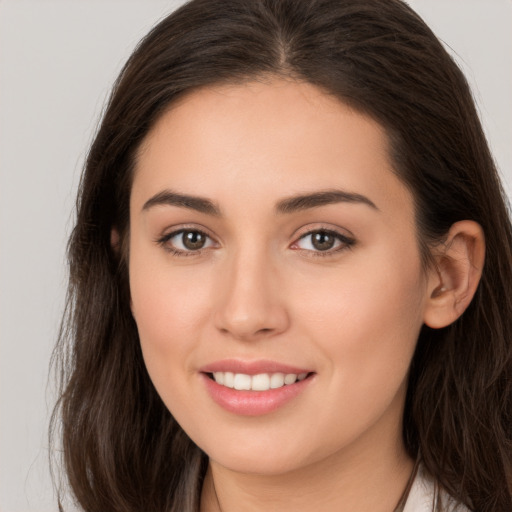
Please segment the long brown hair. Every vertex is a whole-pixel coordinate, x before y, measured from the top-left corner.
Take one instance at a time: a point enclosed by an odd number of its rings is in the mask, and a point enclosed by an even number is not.
[[[481,281],[471,306],[452,326],[437,330],[423,327],[411,366],[403,425],[403,439],[411,457],[421,456],[425,467],[452,496],[476,511],[503,512],[512,510],[512,253],[512,231],[504,195],[465,77],[424,22],[400,0],[192,0],[159,23],[140,43],[118,78],[86,162],[78,196],[76,225],[69,242],[70,277],[67,309],[55,355],[62,391],[53,415],[51,431],[61,434],[63,465],[75,498],[85,511],[196,511],[208,459],[180,428],[155,391],[143,363],[136,326],[130,311],[127,263],[111,245],[111,228],[116,228],[124,245],[129,235],[128,210],[135,153],[151,127],[172,102],[193,89],[219,83],[238,83],[274,74],[308,82],[377,120],[388,131],[396,173],[415,195],[418,235],[427,265],[430,245],[442,239],[454,222],[471,218],[483,227],[488,251]]]

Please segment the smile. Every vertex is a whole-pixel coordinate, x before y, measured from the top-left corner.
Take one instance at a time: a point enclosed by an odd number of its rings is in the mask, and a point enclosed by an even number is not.
[[[211,374],[216,383],[231,389],[240,390],[265,391],[272,389],[277,389],[287,385],[295,384],[295,382],[304,380],[308,375],[306,372],[298,374],[290,373],[285,374],[280,372],[274,373],[263,373],[255,375],[250,375],[241,373],[225,372],[220,371]]]
[[[200,373],[207,392],[214,402],[228,412],[245,416],[254,416],[267,414],[283,407],[290,401],[294,401],[310,387],[316,379],[316,372],[301,368],[266,360],[254,361],[224,360],[201,367]]]

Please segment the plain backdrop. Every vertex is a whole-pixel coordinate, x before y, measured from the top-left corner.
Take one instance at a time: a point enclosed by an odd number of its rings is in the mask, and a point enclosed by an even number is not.
[[[57,510],[48,467],[47,429],[49,414],[55,399],[52,381],[48,379],[49,362],[63,307],[66,282],[65,246],[73,221],[74,197],[83,161],[96,127],[111,84],[137,42],[156,22],[182,2],[154,0],[0,0],[0,512],[43,512]],[[444,42],[464,70],[472,86],[486,131],[510,196],[512,186],[512,0],[411,0],[410,4],[416,9]]]

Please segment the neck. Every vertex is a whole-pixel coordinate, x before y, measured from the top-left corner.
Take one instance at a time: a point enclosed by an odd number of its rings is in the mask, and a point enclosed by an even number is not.
[[[201,500],[201,512],[232,512],[241,510],[240,506],[242,502],[244,512],[280,512],[291,510],[295,512],[317,510],[343,512],[355,512],[369,510],[376,512],[393,512],[401,499],[414,467],[414,462],[406,453],[400,435],[385,440],[378,435],[374,444],[367,439],[361,440],[362,446],[355,445],[342,450],[325,459],[286,473],[277,475],[250,474],[233,471],[213,461],[210,461],[203,488]]]

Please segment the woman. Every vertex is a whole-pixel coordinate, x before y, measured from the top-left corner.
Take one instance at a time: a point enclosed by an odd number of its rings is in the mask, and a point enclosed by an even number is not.
[[[70,289],[68,313],[59,347],[64,387],[57,411],[62,417],[64,464],[73,493],[84,510],[224,511],[241,510],[447,510],[504,511],[512,508],[510,289],[512,232],[503,193],[464,77],[424,22],[401,1],[193,0],[162,21],[140,44],[120,75],[87,160],[79,195],[76,227],[70,241]]]

